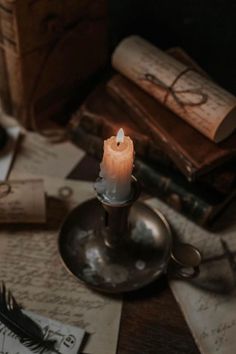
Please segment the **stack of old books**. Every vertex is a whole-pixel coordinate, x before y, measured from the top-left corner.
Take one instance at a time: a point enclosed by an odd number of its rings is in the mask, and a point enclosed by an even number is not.
[[[236,126],[236,116],[235,112],[236,100],[231,94],[216,85],[207,76],[187,54],[179,48],[171,49],[168,54],[159,50],[140,38],[133,36],[123,41],[115,51],[112,58],[113,66],[118,72],[107,82],[100,85],[92,92],[71,121],[71,130],[73,140],[94,157],[101,159],[103,148],[103,140],[115,134],[121,126],[134,141],[136,154],[135,165],[135,173],[146,192],[161,199],[181,213],[201,225],[209,225],[224,207],[231,201],[235,194],[236,178],[236,135],[234,131]]]

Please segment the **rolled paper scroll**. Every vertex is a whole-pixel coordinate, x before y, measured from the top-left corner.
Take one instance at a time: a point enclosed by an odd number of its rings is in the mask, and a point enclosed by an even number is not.
[[[236,98],[231,94],[207,78],[201,75],[192,68],[185,65],[162,51],[145,40],[137,36],[132,36],[123,40],[118,46],[113,54],[112,61],[113,67],[138,85],[156,99],[164,104],[198,131],[211,140],[215,142],[220,142],[229,136],[236,129]]]
[[[0,182],[0,224],[16,224],[25,223],[29,224],[40,223],[46,223],[46,205],[44,187],[43,180],[34,180],[26,180],[10,181]]]

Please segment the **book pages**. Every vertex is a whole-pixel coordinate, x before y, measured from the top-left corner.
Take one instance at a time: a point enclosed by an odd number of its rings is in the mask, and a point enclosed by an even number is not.
[[[206,77],[201,75],[194,69],[183,64],[143,39],[137,36],[131,36],[122,41],[115,50],[112,60],[113,67],[138,85],[159,101],[168,107],[192,126],[211,140],[217,142],[223,140],[233,132],[236,127],[236,98],[231,94]]]
[[[45,187],[48,198],[48,221],[47,226],[38,227],[12,226],[2,227],[0,234],[0,277],[12,291],[19,303],[23,304],[26,309],[58,321],[85,329],[88,334],[88,339],[83,350],[87,354],[115,354],[116,350],[122,304],[121,300],[108,297],[98,294],[87,288],[65,270],[59,256],[57,242],[59,228],[63,220],[70,209],[79,203],[94,196],[93,183],[71,181],[45,177]]]
[[[236,263],[235,259],[236,251],[236,237],[235,239],[236,225],[235,213],[236,211],[236,202],[229,207],[223,218],[218,223],[218,229],[223,231],[214,233],[204,230],[184,218],[156,199],[150,199],[147,203],[153,207],[160,209],[167,218],[171,225],[175,236],[184,242],[190,243],[198,247],[203,256],[200,275],[192,281],[170,280],[170,286],[181,308],[198,346],[202,354],[231,354],[235,352],[236,342],[235,332],[236,328]]]

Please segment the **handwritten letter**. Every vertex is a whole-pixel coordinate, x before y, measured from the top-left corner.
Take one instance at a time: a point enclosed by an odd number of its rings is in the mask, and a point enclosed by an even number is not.
[[[28,133],[24,137],[14,163],[11,178],[18,179],[18,175],[25,176],[29,176],[36,175],[40,177],[49,176],[64,178],[68,175],[75,166],[84,156],[84,152],[80,149],[74,146],[71,142],[51,143],[45,138],[36,133]]]
[[[222,225],[226,230],[223,232],[213,233],[203,230],[155,199],[151,199],[148,203],[155,208],[159,208],[167,217],[171,223],[175,234],[181,240],[193,244],[199,248],[203,256],[203,261],[200,276],[191,282],[190,281],[170,280],[170,286],[183,312],[199,348],[203,354],[231,354],[235,353],[236,343],[236,262],[236,222],[235,217],[236,207],[236,203],[229,208],[222,219]]]
[[[47,179],[45,184],[48,197],[48,225],[40,228],[11,227],[1,231],[0,236],[0,279],[3,279],[15,295],[18,301],[23,303],[26,308],[44,316],[72,325],[78,326],[84,329],[90,334],[84,350],[85,354],[115,354],[119,327],[121,308],[121,301],[100,295],[90,290],[81,284],[66,271],[60,259],[57,246],[58,228],[71,206],[93,196],[93,189],[92,184],[85,182],[75,182],[52,179]]]

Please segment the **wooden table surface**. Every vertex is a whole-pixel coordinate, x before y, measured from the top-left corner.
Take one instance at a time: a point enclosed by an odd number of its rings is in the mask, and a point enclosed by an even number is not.
[[[151,285],[136,292],[125,295],[121,323],[118,348],[118,354],[199,354],[198,350],[191,334],[180,310],[167,283],[167,279],[163,277]]]
[[[117,354],[199,354],[199,351],[177,303],[168,285],[167,278],[164,276],[153,283],[140,290],[130,293],[125,294],[121,320]],[[70,178],[94,181],[98,175],[99,165],[97,161],[90,157],[86,156],[69,176]]]

